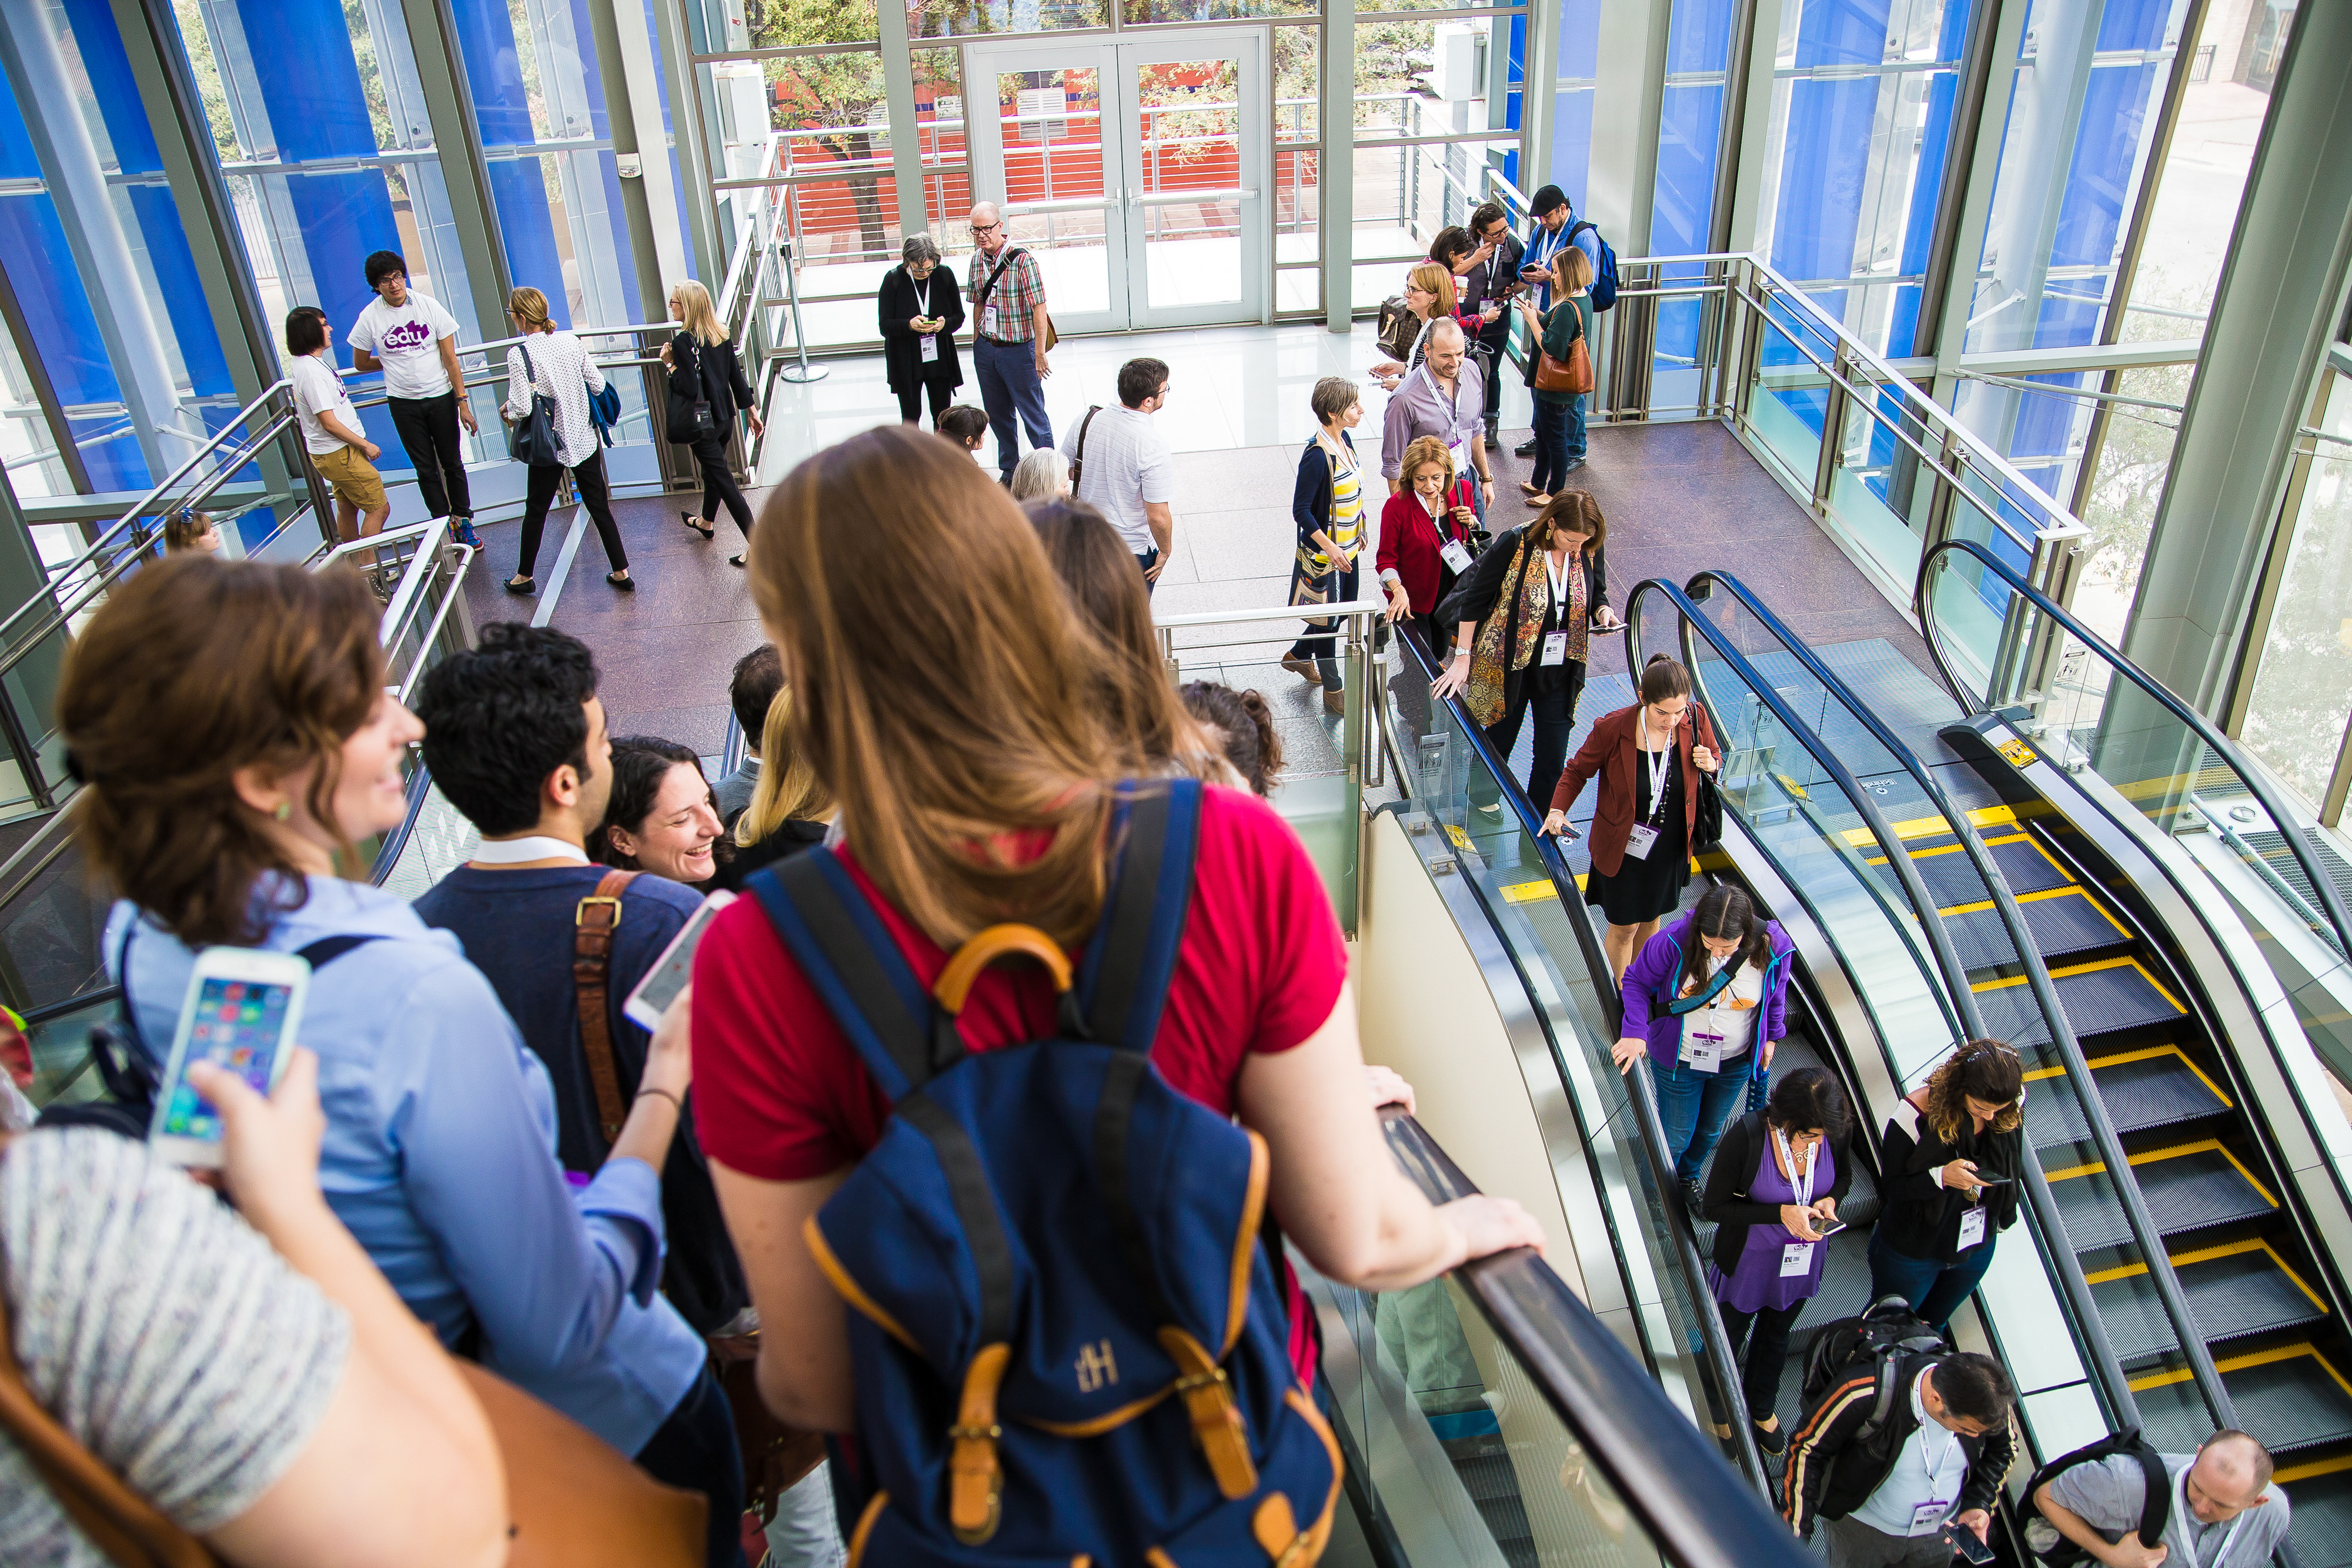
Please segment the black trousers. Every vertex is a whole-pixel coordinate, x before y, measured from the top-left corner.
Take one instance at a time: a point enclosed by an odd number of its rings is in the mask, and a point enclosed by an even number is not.
[[[1534,745],[1525,788],[1528,800],[1539,819],[1549,811],[1551,798],[1565,765],[1582,684],[1582,666],[1570,665],[1575,677],[1547,695],[1533,694],[1523,684],[1517,703],[1507,706],[1504,716],[1484,732],[1496,757],[1507,769],[1524,722],[1532,711],[1535,726]],[[1474,776],[1469,792],[1475,803],[1488,804],[1500,797],[1496,788],[1482,776]]]
[[[706,1552],[708,1568],[745,1568],[740,1532],[745,1505],[744,1472],[731,1411],[717,1380],[706,1364],[694,1385],[634,1459],[658,1482],[704,1494],[709,1503]]]
[[[934,428],[940,415],[951,405],[956,387],[940,379],[927,379],[914,386],[896,392],[903,423],[919,423],[922,401],[927,392]]]
[[[596,448],[587,460],[570,470],[580,504],[588,508],[614,571],[625,570],[628,564],[618,528],[612,513],[601,448]],[[552,465],[530,466],[517,577],[533,577],[546,516],[558,487],[562,467]]]
[[[1803,1301],[1783,1309],[1762,1308],[1749,1314],[1717,1301],[1717,1308],[1736,1358],[1742,1363],[1742,1393],[1751,1419],[1760,1421],[1773,1414],[1787,1358],[1793,1323],[1803,1311]]]
[[[1507,351],[1512,317],[1507,309],[1494,326],[1480,330],[1476,341],[1482,361],[1483,381],[1483,416],[1490,430],[1498,423],[1501,385],[1498,371],[1507,364]]]
[[[732,474],[727,453],[728,439],[724,434],[715,433],[692,443],[689,449],[697,460],[704,483],[704,495],[700,516],[706,523],[716,523],[722,504],[748,541],[755,520],[748,502]]]
[[[388,398],[389,412],[405,453],[415,467],[419,493],[429,517],[471,517],[472,512],[461,432],[457,414],[457,396],[454,391],[431,399]]]

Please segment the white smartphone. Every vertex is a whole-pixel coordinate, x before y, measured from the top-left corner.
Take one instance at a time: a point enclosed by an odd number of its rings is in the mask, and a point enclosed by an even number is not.
[[[214,1107],[186,1082],[186,1070],[192,1062],[207,1061],[242,1076],[257,1092],[268,1093],[281,1078],[291,1053],[311,972],[309,963],[294,954],[217,946],[197,955],[163,1078],[149,1141],[164,1158],[176,1165],[217,1167],[223,1163],[221,1122]]]
[[[695,950],[715,915],[737,898],[735,894],[722,890],[712,893],[687,922],[624,1002],[625,1016],[649,1030],[657,1029],[667,1009],[690,981]]]

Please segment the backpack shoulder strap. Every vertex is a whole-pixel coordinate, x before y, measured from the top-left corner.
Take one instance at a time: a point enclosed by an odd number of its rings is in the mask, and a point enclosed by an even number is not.
[[[1114,833],[1123,833],[1117,867],[1099,924],[1086,954],[1077,991],[1090,1038],[1144,1055],[1151,1050],[1189,911],[1202,789],[1199,780],[1187,779],[1153,782],[1123,806],[1114,823]]]
[[[13,1437],[68,1517],[110,1561],[122,1568],[217,1568],[218,1561],[203,1543],[136,1492],[42,1406],[27,1385],[16,1356],[5,1300],[0,1300],[0,1429]]]
[[[320,938],[297,950],[295,956],[303,958],[315,972],[353,950],[380,939],[376,935],[344,934]]]
[[[1076,452],[1070,465],[1070,481],[1074,495],[1083,468],[1085,446],[1088,429],[1092,420],[1100,411],[1101,405],[1091,405],[1082,422],[1077,440]]]
[[[2143,1545],[2152,1547],[2159,1542],[2168,1519],[2173,1480],[2161,1455],[2136,1428],[2126,1435],[2125,1445],[2141,1467],[2144,1482],[2144,1496],[2137,1538]]]
[[[581,1040],[592,1079],[604,1135],[608,1143],[616,1138],[626,1115],[627,1103],[620,1089],[612,1042],[609,1001],[611,951],[614,934],[623,917],[622,895],[639,873],[624,869],[605,871],[593,892],[576,904],[572,968]]]
[[[923,1085],[945,1063],[934,1061],[931,1042],[932,1003],[874,910],[831,850],[821,846],[754,873],[745,883],[876,1082],[895,1104]]]

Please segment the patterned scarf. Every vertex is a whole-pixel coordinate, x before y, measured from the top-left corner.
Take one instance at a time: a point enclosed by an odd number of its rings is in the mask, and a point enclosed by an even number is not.
[[[1523,529],[1512,560],[1504,576],[1495,610],[1475,635],[1465,698],[1473,718],[1483,727],[1491,727],[1503,717],[1507,671],[1527,669],[1540,643],[1549,590],[1543,571],[1529,570],[1530,529]],[[1516,605],[1516,629],[1507,655],[1504,645],[1507,628],[1512,627]]]

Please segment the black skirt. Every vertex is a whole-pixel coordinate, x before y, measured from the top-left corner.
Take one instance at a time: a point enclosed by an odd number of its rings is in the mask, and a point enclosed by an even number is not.
[[[1586,904],[1601,907],[1609,925],[1632,927],[1660,919],[1676,911],[1688,882],[1690,858],[1679,758],[1666,770],[1663,811],[1653,812],[1647,768],[1637,752],[1635,822],[1649,822],[1660,828],[1660,835],[1645,859],[1625,854],[1616,875],[1605,875],[1596,866],[1587,873]]]

